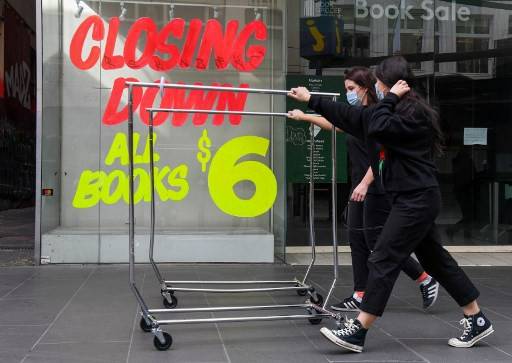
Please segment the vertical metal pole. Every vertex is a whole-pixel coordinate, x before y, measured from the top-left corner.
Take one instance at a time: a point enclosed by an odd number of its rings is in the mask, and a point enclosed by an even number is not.
[[[134,272],[135,256],[134,246],[135,244],[134,240],[135,228],[134,205],[134,176],[133,145],[133,86],[130,85],[128,89],[128,142],[129,164],[129,275],[130,287],[134,293],[141,308],[146,316],[148,315],[148,308],[135,285],[135,276]]]
[[[42,116],[43,78],[43,44],[42,1],[36,1],[36,51],[37,55],[36,60],[37,73],[36,90],[36,141],[35,170],[36,174],[35,197],[35,214],[34,247],[34,265],[40,265],[41,261],[41,230],[42,222],[41,218],[42,198],[42,147],[43,137]]]
[[[130,283],[134,284],[134,227],[135,222],[134,219],[134,176],[133,153],[133,99],[132,94],[133,90],[133,86],[129,86],[128,93],[128,142],[129,164],[129,253],[130,275]]]
[[[309,184],[309,237],[312,249],[312,254],[311,261],[305,274],[302,283],[305,284],[311,270],[311,269],[315,262],[316,258],[316,241],[314,229],[315,226],[314,221],[315,216],[314,211],[314,147],[315,141],[314,128],[315,124],[311,123],[310,128],[310,160],[309,173],[310,177]]]
[[[159,270],[154,261],[154,251],[155,229],[155,189],[154,166],[154,129],[153,125],[154,121],[153,111],[149,111],[149,141],[150,163],[150,172],[151,201],[150,224],[150,238],[149,259],[152,266],[154,270],[158,280],[163,287],[165,287],[165,283],[163,279]]]
[[[337,182],[336,178],[337,174],[337,170],[336,166],[337,162],[336,143],[336,127],[332,124],[332,142],[331,149],[332,171],[332,228],[333,250],[333,281],[331,287],[322,307],[326,308],[328,304],[330,298],[336,285],[338,277],[338,249],[337,226]],[[333,102],[336,102],[337,97],[333,97]]]
[[[274,173],[274,158],[275,154],[274,151],[274,116],[270,116],[270,149],[269,153],[270,165],[273,175]],[[269,212],[270,224],[270,233],[274,234],[274,206],[273,204]],[[271,106],[271,112],[274,112],[274,95],[272,94],[270,98]],[[272,86],[273,88],[273,83]]]

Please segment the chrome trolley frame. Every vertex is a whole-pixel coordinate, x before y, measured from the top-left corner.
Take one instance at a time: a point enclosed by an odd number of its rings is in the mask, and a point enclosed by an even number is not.
[[[316,259],[316,244],[314,232],[314,165],[314,124],[311,125],[309,200],[309,227],[312,250],[310,263],[303,278],[286,281],[174,281],[164,280],[160,271],[154,260],[155,214],[154,167],[153,118],[155,112],[226,114],[286,117],[288,113],[266,112],[202,110],[149,108],[149,130],[151,201],[150,236],[149,259],[160,285],[165,309],[149,309],[135,283],[135,256],[134,179],[133,142],[133,87],[160,88],[161,94],[164,88],[194,89],[254,93],[274,95],[285,95],[290,92],[286,90],[277,90],[174,84],[163,83],[163,78],[160,83],[128,82],[128,135],[129,169],[129,275],[130,287],[141,308],[140,326],[143,331],[154,333],[154,346],[159,350],[167,350],[172,344],[172,336],[161,329],[162,325],[206,323],[288,320],[307,319],[313,324],[319,324],[323,318],[333,318],[339,326],[343,320],[342,315],[333,313],[326,308],[338,278],[337,208],[336,173],[336,134],[334,125],[332,131],[332,192],[333,220],[332,224],[333,250],[333,280],[326,299],[323,298],[307,280]],[[270,305],[226,307],[188,308],[176,309],[177,301],[174,293],[179,291],[184,292],[222,293],[241,293],[287,291],[296,291],[299,296],[309,296],[305,303],[288,305]],[[276,310],[293,308],[306,309],[309,314],[193,319],[157,319],[155,315],[166,314],[212,312]],[[274,287],[240,288],[204,288],[176,287],[176,285],[200,285],[269,285]],[[311,92],[316,95],[332,97],[335,101],[340,94]]]

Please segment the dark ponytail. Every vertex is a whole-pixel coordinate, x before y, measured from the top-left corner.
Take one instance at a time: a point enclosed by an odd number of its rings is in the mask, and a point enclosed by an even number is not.
[[[407,115],[411,115],[419,112],[423,113],[425,117],[431,120],[432,128],[434,132],[433,145],[433,152],[439,156],[443,154],[444,150],[444,137],[440,125],[440,118],[438,112],[430,106],[426,100],[419,94],[415,91],[416,79],[405,58],[401,56],[394,56],[386,59],[379,64],[375,70],[375,74],[378,79],[388,87],[392,88],[399,80],[403,80],[407,82],[411,88],[411,91],[404,95],[396,107],[396,111],[401,114]]]

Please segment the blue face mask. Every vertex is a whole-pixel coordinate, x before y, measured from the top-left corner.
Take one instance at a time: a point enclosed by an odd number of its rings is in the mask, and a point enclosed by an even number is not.
[[[383,91],[381,91],[378,87],[376,83],[375,85],[375,89],[378,100],[380,100],[384,99],[385,96]]]
[[[355,106],[359,106],[361,103],[361,101],[358,96],[356,91],[350,91],[346,93],[346,97],[349,104]]]

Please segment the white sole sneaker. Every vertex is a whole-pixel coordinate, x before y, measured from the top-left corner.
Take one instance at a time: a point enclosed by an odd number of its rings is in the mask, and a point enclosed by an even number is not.
[[[453,347],[460,348],[467,348],[471,347],[479,341],[490,335],[494,332],[493,326],[491,325],[490,327],[471,340],[467,342],[462,342],[457,338],[451,338],[448,342],[449,345]]]
[[[343,308],[332,305],[331,304],[330,309],[335,311],[350,312],[358,312],[361,311],[357,308]]]
[[[320,329],[320,333],[327,339],[338,346],[354,352],[360,353],[363,351],[363,347],[351,344],[345,341],[340,339],[335,335],[331,332],[331,330],[325,327],[324,327]]]

